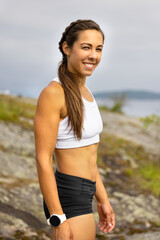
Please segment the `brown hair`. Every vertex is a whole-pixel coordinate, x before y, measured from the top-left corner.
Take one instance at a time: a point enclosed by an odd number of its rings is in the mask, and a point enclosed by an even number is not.
[[[68,127],[71,123],[71,127],[70,132],[73,128],[74,136],[75,136],[79,139],[81,139],[82,135],[83,119],[83,112],[84,108],[82,99],[79,88],[77,83],[75,74],[71,73],[67,68],[67,57],[65,53],[63,52],[62,45],[64,41],[66,41],[68,46],[71,48],[76,40],[78,39],[79,33],[81,31],[88,30],[92,29],[101,32],[104,42],[104,35],[98,24],[91,20],[78,20],[76,21],[71,23],[65,30],[62,35],[62,37],[59,43],[59,49],[62,54],[62,60],[60,63],[58,70],[58,75],[61,83],[64,90],[67,109],[68,119]]]

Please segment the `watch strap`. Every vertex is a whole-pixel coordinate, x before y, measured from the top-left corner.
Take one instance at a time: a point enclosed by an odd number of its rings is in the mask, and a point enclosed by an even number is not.
[[[53,214],[50,216],[51,217],[47,219],[47,224],[51,226],[52,226],[50,222],[50,218],[53,216],[55,216],[59,217],[60,221],[60,225],[61,224],[67,219],[65,214],[61,215]]]

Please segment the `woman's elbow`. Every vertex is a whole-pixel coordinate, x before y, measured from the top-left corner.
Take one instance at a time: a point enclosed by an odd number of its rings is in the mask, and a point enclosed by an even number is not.
[[[39,170],[40,167],[40,169],[44,169],[50,167],[52,167],[53,163],[53,158],[48,156],[38,156],[40,157],[36,156],[36,166]]]

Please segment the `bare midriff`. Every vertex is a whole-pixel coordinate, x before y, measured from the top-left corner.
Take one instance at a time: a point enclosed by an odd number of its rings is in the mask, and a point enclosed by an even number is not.
[[[54,154],[57,165],[57,170],[62,173],[71,175],[88,179],[94,181],[96,181],[97,167],[97,163],[96,165],[97,159],[97,153],[98,143],[97,143],[86,146],[77,148],[61,149],[55,149]]]

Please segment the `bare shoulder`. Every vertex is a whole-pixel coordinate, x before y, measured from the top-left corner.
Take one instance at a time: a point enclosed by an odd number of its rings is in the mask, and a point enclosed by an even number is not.
[[[65,99],[64,92],[64,91],[61,85],[58,83],[54,81],[55,82],[50,82],[41,92],[38,99],[37,103],[37,107],[40,106],[44,108],[50,108],[54,109],[56,108],[61,110],[62,106],[63,107]]]
[[[63,90],[61,86],[57,83],[53,83],[55,84],[50,84],[43,89],[40,94],[37,102],[37,106],[34,118],[34,132],[35,136],[36,152],[37,159],[42,159],[39,161],[43,161],[45,159],[41,156],[47,157],[48,161],[53,154],[58,132],[58,128],[62,109],[63,105]]]

